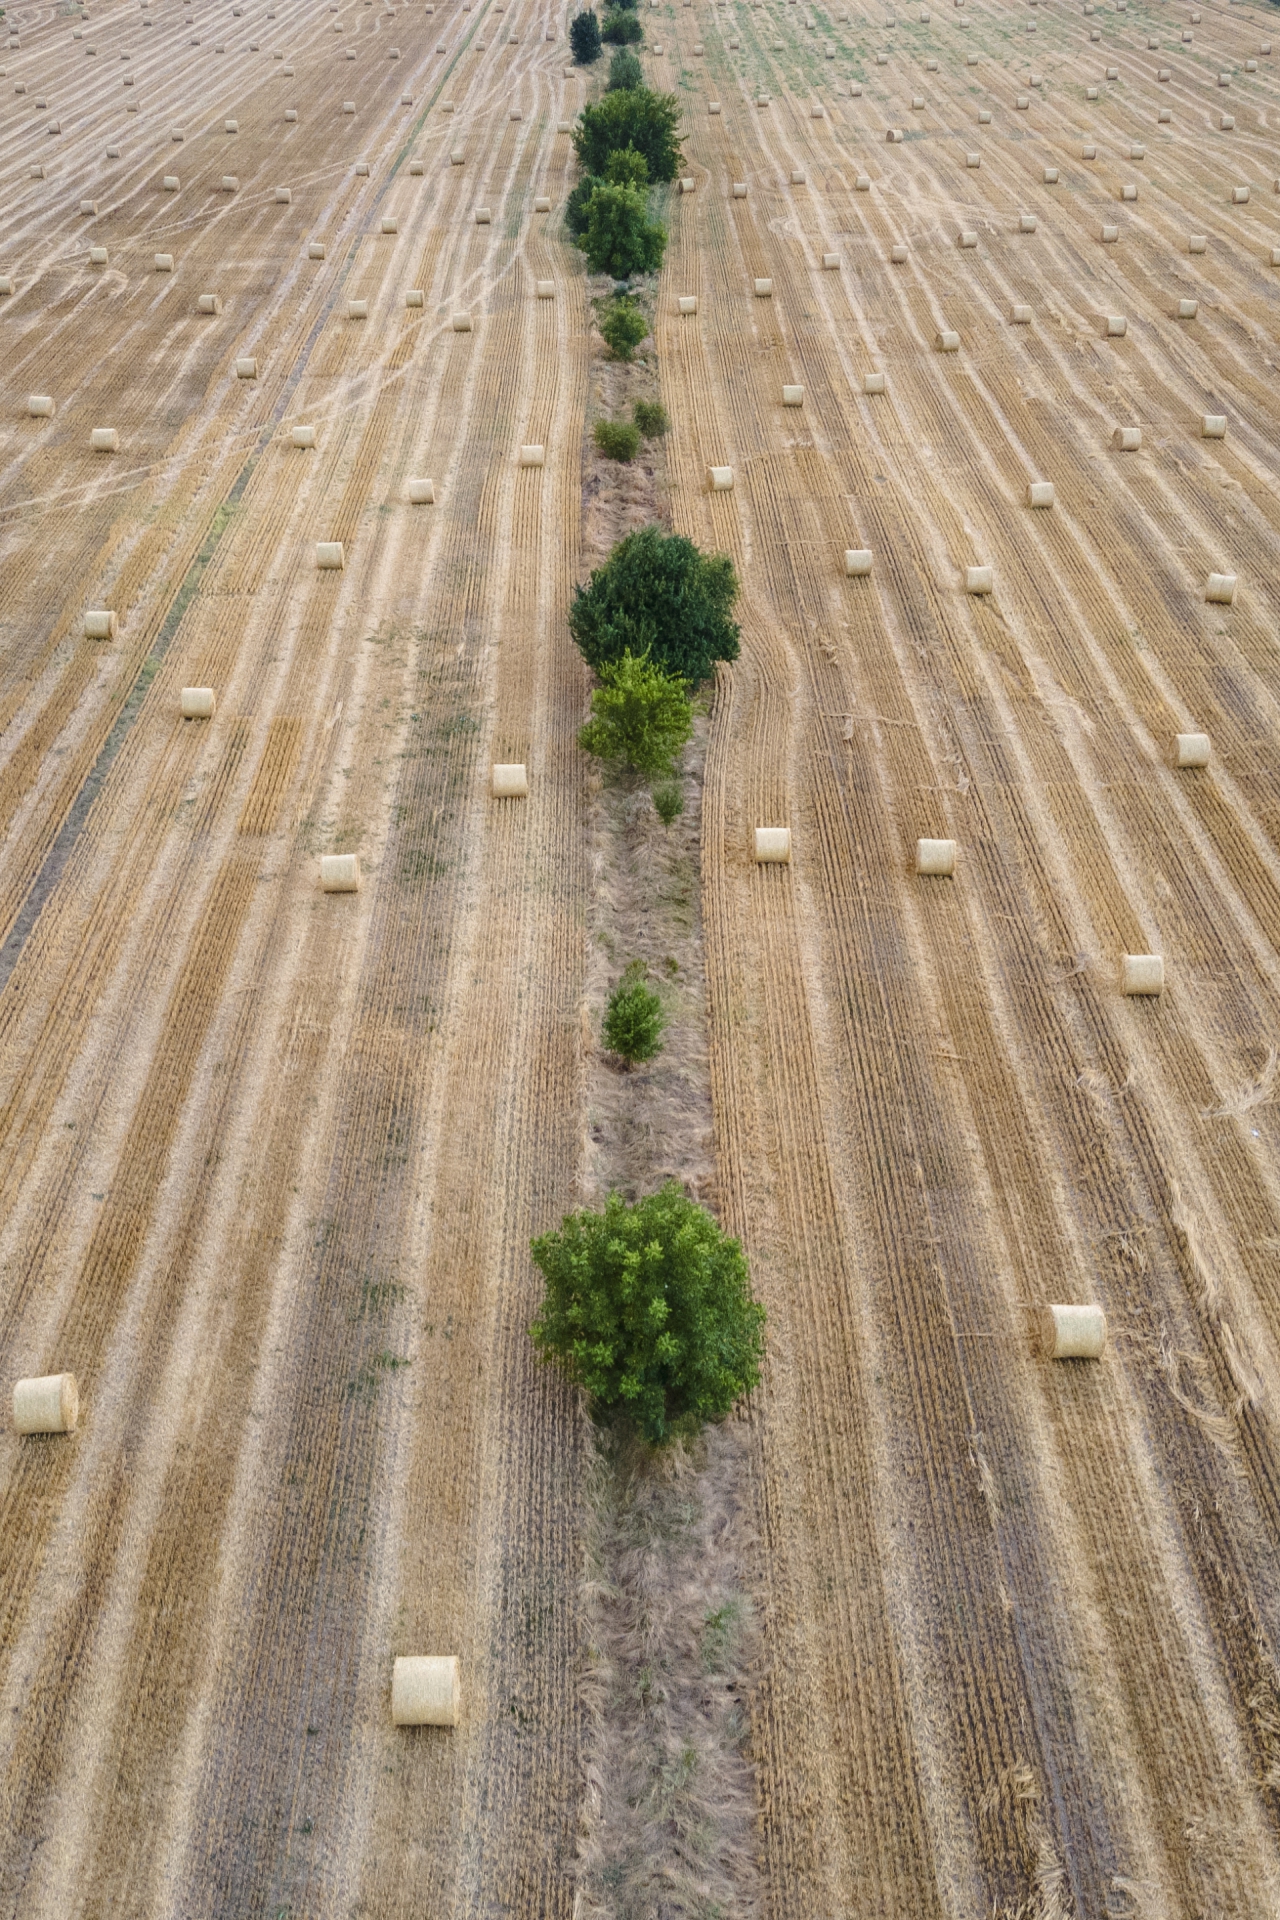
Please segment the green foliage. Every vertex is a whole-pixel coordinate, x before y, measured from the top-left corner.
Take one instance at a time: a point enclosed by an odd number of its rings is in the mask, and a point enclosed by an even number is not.
[[[609,67],[608,90],[634,89],[643,86],[643,70],[637,57],[626,47],[620,47],[612,56]]]
[[[636,348],[649,333],[649,324],[639,305],[631,298],[619,297],[609,303],[599,323],[602,335],[613,357],[623,361],[630,361]]]
[[[665,534],[659,526],[634,531],[616,545],[604,566],[594,571],[586,588],[578,588],[568,616],[571,632],[583,656],[597,672],[629,651],[636,658],[647,654],[655,666],[695,687],[709,677],[717,661],[737,659],[739,629],[730,616],[739,586],[732,562],[727,555],[705,555],[684,536]]]
[[[606,12],[601,27],[601,36],[603,40],[620,47],[638,44],[643,40],[643,28],[636,12],[616,8]]]
[[[636,427],[645,438],[655,438],[663,436],[668,431],[670,423],[665,407],[658,401],[637,400],[634,404],[633,415]]]
[[[667,238],[666,229],[648,220],[647,197],[641,188],[600,183],[587,201],[587,230],[581,242],[592,271],[608,273],[616,279],[632,277],[657,270],[661,266]],[[627,98],[627,94],[616,94],[605,98]]]
[[[606,92],[599,101],[584,108],[573,138],[580,164],[588,174],[602,175],[609,154],[620,148],[631,147],[645,156],[651,182],[674,180],[682,159],[676,131],[682,110],[676,95],[660,94],[643,87]]]
[[[605,163],[603,179],[611,184],[644,189],[649,183],[648,166],[644,156],[632,147],[616,149],[610,153]],[[625,55],[625,49],[624,54],[615,56],[615,60]]]
[[[587,230],[589,202],[592,194],[600,183],[596,177],[584,174],[567,196],[565,208],[565,223],[572,237],[581,244]]]
[[[592,719],[579,732],[579,743],[584,750],[606,760],[619,760],[645,775],[671,774],[678,756],[692,733],[691,701],[685,682],[652,663],[647,657],[624,653],[619,660],[603,663],[598,672],[602,684],[592,694]]]
[[[573,58],[576,64],[589,64],[598,59],[602,51],[600,27],[596,14],[589,9],[578,13],[571,22],[569,36]]]
[[[607,1048],[625,1061],[628,1066],[650,1060],[661,1050],[666,1017],[661,998],[646,985],[645,963],[637,961],[628,966],[609,999],[602,1029],[602,1037]]]
[[[725,1235],[712,1217],[672,1181],[632,1206],[613,1193],[600,1214],[587,1210],[565,1217],[560,1231],[533,1240],[531,1253],[547,1284],[541,1311],[530,1331],[534,1344],[590,1393],[599,1408],[624,1412],[651,1446],[725,1416],[739,1397],[759,1383],[765,1310],[751,1299],[748,1268],[739,1243]]]
[[[655,785],[652,791],[652,798],[655,809],[666,828],[670,828],[676,819],[682,815],[684,808],[684,796],[679,780],[672,779]]]
[[[615,422],[602,419],[596,422],[593,432],[593,436],[596,446],[606,457],[627,464],[634,459],[640,448],[641,439],[638,429],[626,422]]]

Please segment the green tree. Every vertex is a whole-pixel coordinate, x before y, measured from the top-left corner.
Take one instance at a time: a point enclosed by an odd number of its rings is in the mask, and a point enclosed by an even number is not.
[[[530,1330],[535,1346],[589,1392],[599,1409],[623,1413],[651,1446],[727,1415],[739,1397],[759,1384],[765,1310],[752,1299],[746,1261],[738,1241],[725,1235],[712,1216],[671,1181],[633,1206],[611,1193],[602,1212],[584,1211],[565,1217],[560,1231],[534,1239],[531,1253],[547,1284],[540,1313]]]
[[[665,408],[660,401],[637,400],[634,404],[633,416],[636,427],[645,438],[655,438],[663,436],[668,431],[670,422]]]
[[[648,166],[644,156],[632,147],[617,148],[609,154],[604,166],[603,179],[609,183],[643,189],[649,185]]]
[[[600,183],[596,177],[584,174],[567,195],[565,207],[565,224],[574,240],[581,244],[587,230],[590,198]]]
[[[592,719],[579,731],[579,745],[586,751],[606,760],[620,760],[637,772],[650,776],[672,773],[678,756],[692,733],[691,701],[686,682],[647,659],[624,652],[619,660],[603,663],[598,671],[601,684],[592,694]]]
[[[594,444],[606,457],[619,462],[628,463],[634,460],[640,448],[641,437],[637,428],[628,422],[602,420],[596,422],[593,431]]]
[[[630,964],[610,996],[602,1028],[602,1037],[608,1050],[622,1058],[628,1067],[654,1058],[661,1049],[666,1017],[661,999],[646,983],[647,970],[643,962],[637,961]]]
[[[610,152],[630,146],[645,156],[651,182],[670,181],[676,177],[682,158],[676,131],[682,110],[676,95],[660,94],[643,87],[606,92],[599,101],[584,108],[573,138],[579,160],[586,173],[602,175]]]
[[[628,653],[637,658],[647,655],[655,666],[695,687],[711,675],[716,661],[737,659],[739,629],[730,617],[738,589],[737,575],[728,555],[704,555],[691,541],[655,526],[638,530],[618,542],[604,566],[594,571],[586,588],[578,587],[568,616],[571,633],[582,654],[596,672]]]
[[[590,64],[600,57],[602,49],[599,21],[594,11],[584,10],[576,15],[570,25],[570,45],[574,61],[578,64]]]
[[[608,273],[617,280],[659,270],[662,263],[667,238],[666,229],[648,219],[646,192],[636,187],[614,185],[601,181],[586,203],[587,227],[581,242],[592,271]]]
[[[620,47],[638,44],[643,40],[643,29],[637,13],[623,9],[612,9],[605,14],[601,27],[601,36],[603,40]]]
[[[637,302],[627,297],[619,297],[609,302],[600,321],[600,331],[612,356],[623,361],[631,361],[635,350],[649,333],[649,323]]]
[[[608,90],[634,89],[643,86],[643,70],[636,55],[626,47],[619,47],[612,57],[609,65]]]

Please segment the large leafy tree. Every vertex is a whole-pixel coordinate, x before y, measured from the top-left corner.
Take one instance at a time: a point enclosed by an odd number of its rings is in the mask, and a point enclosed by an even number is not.
[[[576,15],[570,25],[570,44],[575,64],[590,64],[600,57],[602,49],[600,27],[596,14],[591,10],[583,10]]]
[[[545,1356],[557,1359],[571,1378],[586,1388],[599,1409],[623,1413],[652,1446],[726,1415],[739,1397],[759,1383],[765,1310],[752,1299],[747,1264],[738,1241],[727,1236],[708,1212],[689,1199],[674,1180],[655,1193],[632,1205],[611,1193],[602,1212],[584,1210],[563,1219],[561,1230],[533,1240],[531,1253],[546,1282],[546,1293],[530,1336]]]
[[[586,588],[578,588],[568,616],[571,632],[584,657],[597,673],[629,652],[636,657],[647,655],[654,666],[695,686],[709,677],[717,661],[737,659],[739,629],[730,616],[738,589],[737,575],[728,555],[704,554],[688,539],[650,526],[626,536],[614,549],[604,566],[594,571]]]
[[[607,11],[600,29],[602,39],[620,47],[638,44],[643,40],[643,28],[636,12],[620,9]]]
[[[610,60],[607,90],[636,89],[643,87],[643,70],[637,57],[628,47],[619,47]]]
[[[640,87],[606,92],[600,100],[583,108],[573,139],[580,163],[588,174],[603,176],[609,155],[617,149],[631,147],[645,157],[650,181],[661,182],[675,179],[682,157],[676,131],[681,111],[677,97]]]
[[[596,187],[586,204],[587,227],[581,242],[592,272],[606,273],[617,279],[626,279],[658,270],[662,264],[667,238],[666,228],[648,218],[647,194],[639,188],[605,182]]]

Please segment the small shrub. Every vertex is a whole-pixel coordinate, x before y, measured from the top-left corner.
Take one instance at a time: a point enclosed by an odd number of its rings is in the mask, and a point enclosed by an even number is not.
[[[682,113],[676,95],[660,94],[643,87],[606,92],[600,100],[583,108],[573,137],[580,164],[587,173],[602,175],[609,155],[619,148],[632,147],[646,158],[650,182],[670,181],[676,177],[682,158],[676,130]]]
[[[633,89],[643,86],[643,70],[637,56],[626,47],[620,47],[613,55],[610,62],[607,90]]]
[[[568,617],[572,636],[587,662],[597,671],[628,654],[648,657],[655,666],[695,687],[709,677],[717,661],[737,659],[739,629],[730,617],[738,589],[737,575],[728,555],[704,555],[691,541],[655,526],[638,530],[618,542],[604,566],[594,570],[586,587],[577,589]]]
[[[601,686],[592,693],[592,718],[579,732],[579,744],[584,750],[606,760],[619,760],[645,776],[671,775],[677,758],[692,733],[691,699],[684,682],[653,664],[648,658],[624,653],[618,661],[603,664],[599,671]]]
[[[670,423],[665,407],[658,401],[637,400],[634,404],[633,413],[634,422],[640,433],[646,438],[655,438],[663,436],[668,431]]]
[[[623,9],[612,9],[605,14],[600,30],[602,39],[616,46],[627,46],[639,43],[643,40],[643,28],[636,12]]]
[[[679,782],[673,779],[654,786],[652,793],[654,807],[665,827],[669,829],[682,814],[684,809],[684,796]]]
[[[623,463],[630,463],[639,451],[641,439],[638,429],[629,423],[601,420],[596,422],[593,432],[596,447],[608,458]]]
[[[600,322],[600,330],[612,356],[618,360],[630,361],[636,348],[649,333],[649,325],[640,307],[633,300],[624,297],[615,299],[607,308]]]
[[[646,969],[643,962],[633,962],[626,970],[609,999],[602,1028],[602,1037],[607,1048],[625,1061],[628,1067],[654,1058],[661,1049],[666,1017],[660,997],[646,985]]]
[[[647,195],[639,188],[603,183],[597,186],[587,202],[587,230],[581,242],[592,271],[607,273],[616,278],[628,278],[657,270],[662,264],[667,237],[665,228],[648,220]]]
[[[765,1310],[751,1298],[748,1267],[739,1243],[725,1234],[711,1216],[672,1181],[632,1206],[613,1193],[600,1213],[585,1210],[564,1218],[560,1231],[534,1239],[531,1253],[547,1284],[543,1302],[529,1334],[544,1357],[556,1359],[571,1379],[585,1387],[600,1410],[623,1413],[651,1446],[727,1415],[738,1398],[759,1383]]]
[[[585,10],[576,15],[571,23],[569,36],[573,60],[578,64],[590,64],[600,57],[602,50],[600,26],[595,11]]]

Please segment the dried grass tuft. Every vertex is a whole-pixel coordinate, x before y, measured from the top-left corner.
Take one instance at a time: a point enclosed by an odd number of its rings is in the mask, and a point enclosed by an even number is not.
[[[747,1688],[759,1634],[739,1574],[750,1540],[746,1425],[732,1422],[708,1430],[689,1446],[652,1456],[616,1433],[601,1433],[591,1485],[590,1557],[581,1597],[589,1651],[583,1690],[590,1724],[585,1809],[580,1836],[576,1920],[704,1920],[717,1913],[752,1920],[762,1912],[757,1883],[755,1782],[747,1753]]]

